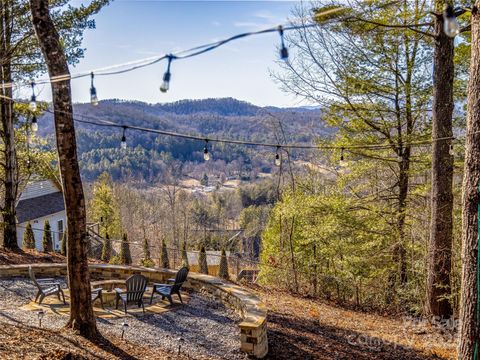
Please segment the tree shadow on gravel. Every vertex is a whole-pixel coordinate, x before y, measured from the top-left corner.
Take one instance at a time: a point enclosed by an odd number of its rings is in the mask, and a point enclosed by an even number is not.
[[[127,353],[123,350],[117,346],[108,339],[102,336],[103,335],[98,335],[92,342],[104,351],[113,355],[123,360],[140,360],[140,359]]]
[[[268,330],[269,352],[266,359],[286,359],[290,360],[297,359],[307,360],[312,359],[333,359],[338,360],[343,359],[347,360],[355,359],[370,360],[374,359],[391,360],[425,360],[442,359],[434,355],[429,356],[418,352],[413,349],[396,344],[387,342],[383,339],[369,336],[358,332],[322,325],[319,321],[302,318],[298,318],[270,311],[268,315]]]

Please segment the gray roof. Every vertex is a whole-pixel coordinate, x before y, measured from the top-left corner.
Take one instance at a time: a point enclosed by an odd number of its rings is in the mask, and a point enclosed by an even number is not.
[[[29,221],[65,210],[64,200],[62,192],[56,192],[45,195],[19,201],[16,208],[17,219],[18,223],[23,223]]]

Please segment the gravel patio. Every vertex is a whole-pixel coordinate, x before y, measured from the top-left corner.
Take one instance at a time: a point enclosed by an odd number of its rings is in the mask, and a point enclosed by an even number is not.
[[[177,304],[166,311],[158,314],[152,313],[128,315],[125,317],[97,318],[97,324],[101,332],[107,336],[120,337],[122,324],[125,320],[129,326],[125,337],[128,341],[143,347],[159,348],[168,353],[177,354],[180,345],[182,354],[194,359],[248,359],[247,355],[240,351],[238,323],[241,318],[234,312],[213,300],[196,293],[191,293],[187,302],[183,305]],[[20,323],[29,326],[38,326],[38,319],[35,311],[26,309],[35,297],[36,288],[31,281],[23,278],[0,279],[0,323],[16,324]],[[65,314],[47,312],[42,321],[42,328],[55,330],[60,329],[67,321]]]

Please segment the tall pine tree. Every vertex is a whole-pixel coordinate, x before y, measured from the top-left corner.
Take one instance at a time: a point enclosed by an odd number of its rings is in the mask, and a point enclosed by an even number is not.
[[[120,262],[125,265],[131,265],[132,263],[132,259],[131,255],[129,242],[126,233],[124,233],[122,239],[120,252],[119,256],[120,258]]]

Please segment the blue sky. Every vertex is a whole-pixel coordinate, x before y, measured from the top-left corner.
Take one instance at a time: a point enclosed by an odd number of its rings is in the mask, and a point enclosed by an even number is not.
[[[85,32],[84,46],[87,50],[85,56],[76,67],[71,69],[72,73],[80,72],[176,51],[225,38],[238,33],[271,27],[287,21],[296,2],[277,1],[135,1],[115,0],[95,17],[96,29]],[[213,97],[233,97],[259,105],[292,106],[299,105],[299,100],[281,91],[269,74],[277,69],[279,36],[277,32],[233,42],[205,55],[172,63],[172,78],[169,92],[165,94],[158,91],[166,66],[165,61],[143,69],[120,75],[94,78],[99,99],[114,98],[145,101],[151,103],[176,101],[182,99],[197,99]],[[89,100],[89,79],[73,80],[73,94],[75,102],[85,102]],[[49,99],[49,85],[43,87],[41,97]]]

